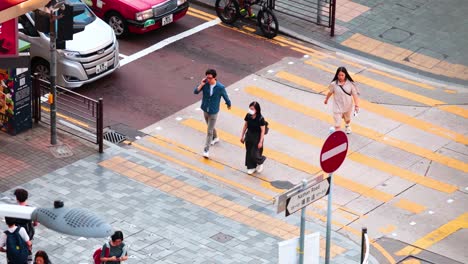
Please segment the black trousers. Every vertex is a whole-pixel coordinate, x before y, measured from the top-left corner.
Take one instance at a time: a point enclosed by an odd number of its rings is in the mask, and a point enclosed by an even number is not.
[[[252,169],[256,168],[257,165],[263,164],[266,159],[266,158],[263,154],[263,146],[259,150],[258,145],[260,138],[260,133],[257,133],[247,132],[245,138],[246,155],[245,162],[247,169]]]

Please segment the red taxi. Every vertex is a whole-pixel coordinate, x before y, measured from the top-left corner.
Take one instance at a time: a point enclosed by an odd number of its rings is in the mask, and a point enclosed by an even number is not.
[[[107,22],[113,29],[118,38],[124,37],[130,33],[135,33],[139,34],[154,30],[178,20],[184,16],[188,10],[189,4],[187,0],[81,0],[85,3],[92,9],[95,14]]]

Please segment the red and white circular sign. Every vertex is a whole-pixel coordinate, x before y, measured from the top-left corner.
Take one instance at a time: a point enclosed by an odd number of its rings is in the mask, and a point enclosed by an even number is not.
[[[323,171],[327,173],[332,173],[340,167],[344,160],[346,156],[348,148],[348,139],[346,135],[343,131],[336,131],[328,136],[324,144],[321,151],[320,158],[320,164]]]

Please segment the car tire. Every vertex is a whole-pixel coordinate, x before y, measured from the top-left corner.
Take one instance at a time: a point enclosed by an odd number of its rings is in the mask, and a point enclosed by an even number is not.
[[[39,78],[39,79],[44,80],[48,82],[50,82],[50,66],[48,62],[46,60],[42,59],[34,59],[31,66],[31,71],[33,74],[37,73]]]
[[[123,17],[119,14],[116,12],[112,12],[106,15],[106,22],[110,25],[114,32],[117,38],[123,38],[127,36],[129,32],[128,28],[127,23]]]

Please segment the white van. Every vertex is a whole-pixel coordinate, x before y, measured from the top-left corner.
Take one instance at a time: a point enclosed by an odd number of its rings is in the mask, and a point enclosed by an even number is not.
[[[77,88],[87,83],[92,82],[111,73],[120,67],[119,58],[119,46],[112,28],[98,17],[86,6],[84,13],[74,17],[74,21],[79,23],[86,24],[85,30],[81,32],[74,34],[73,40],[66,41],[66,50],[57,50],[57,85],[69,88]],[[22,16],[18,19],[19,23],[19,38],[30,43],[31,69],[32,73],[38,73],[40,78],[45,79],[49,79],[50,71],[49,63],[50,57],[50,50],[49,35],[37,31],[34,26],[34,13],[31,12]],[[80,3],[84,5],[80,0],[67,0],[72,3]]]

